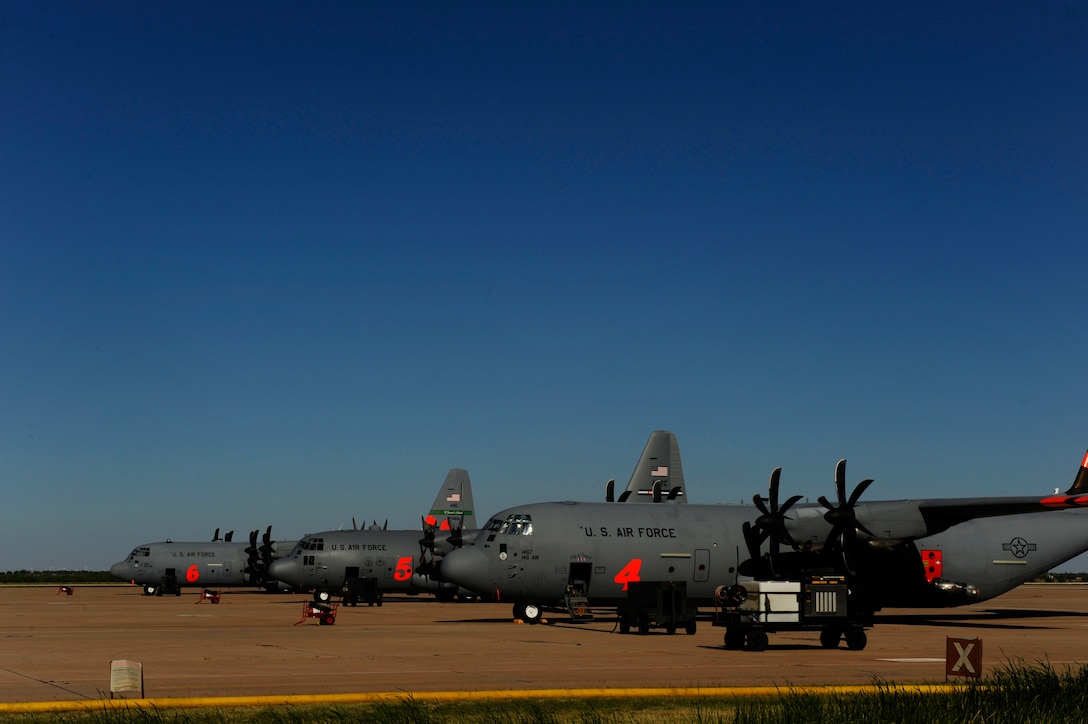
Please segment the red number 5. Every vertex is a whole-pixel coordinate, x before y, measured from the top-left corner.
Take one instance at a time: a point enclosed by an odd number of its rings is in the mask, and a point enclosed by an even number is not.
[[[411,579],[413,571],[412,566],[412,557],[400,557],[397,562],[396,568],[394,572],[394,579],[398,581],[406,581]]]

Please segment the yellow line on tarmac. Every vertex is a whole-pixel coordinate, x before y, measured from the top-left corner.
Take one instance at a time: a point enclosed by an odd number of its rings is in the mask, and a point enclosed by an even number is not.
[[[922,693],[946,693],[962,690],[963,684],[917,684],[913,685],[789,686],[690,688],[632,688],[558,689],[445,692],[391,692],[273,696],[250,696],[93,700],[42,702],[0,703],[0,713],[44,713],[79,711],[84,712],[136,709],[167,709],[254,706],[301,706],[347,704],[395,703],[399,701],[432,701],[437,702],[542,699],[696,697],[738,698],[792,693],[809,694]]]

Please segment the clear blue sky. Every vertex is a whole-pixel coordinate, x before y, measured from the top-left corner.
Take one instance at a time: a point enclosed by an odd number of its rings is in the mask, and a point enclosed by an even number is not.
[[[9,2],[0,9],[0,540],[0,568],[105,568],[142,541],[208,539],[216,527],[244,532],[271,524],[278,539],[375,518],[413,529],[451,466],[470,470],[481,517],[518,502],[601,498],[608,477],[625,483],[652,429],[678,433],[693,502],[741,501],[765,490],[770,469],[783,465],[783,492],[830,496],[834,461],[847,456],[851,482],[873,476],[870,499],[1037,494],[1068,486],[1088,445],[1084,279],[1088,256],[1088,7],[1047,1],[969,3],[283,3]]]

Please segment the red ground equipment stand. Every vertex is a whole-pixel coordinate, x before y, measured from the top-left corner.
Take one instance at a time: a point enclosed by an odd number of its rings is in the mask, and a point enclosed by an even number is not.
[[[59,586],[56,595],[65,594],[69,596],[73,595],[74,589],[70,586]]]
[[[313,602],[303,602],[302,618],[294,624],[296,626],[302,623],[308,618],[314,618],[318,619],[320,625],[334,625],[339,604],[335,603],[328,604],[324,604]]]
[[[196,602],[197,603],[205,601],[209,601],[213,604],[219,604],[221,599],[221,594],[219,591],[207,589],[206,588],[201,590],[200,596]]]

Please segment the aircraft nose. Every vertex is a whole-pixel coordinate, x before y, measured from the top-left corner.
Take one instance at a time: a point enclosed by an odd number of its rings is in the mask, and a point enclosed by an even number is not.
[[[112,565],[110,569],[111,576],[120,580],[127,581],[132,580],[133,576],[131,575],[132,571],[127,561],[121,561]]]
[[[299,585],[298,565],[296,561],[292,559],[281,558],[271,562],[268,569],[268,573],[270,577],[282,582],[293,585]]]
[[[488,579],[488,562],[485,553],[472,545],[451,551],[440,560],[439,571],[442,578],[478,594],[489,595],[495,587]]]

